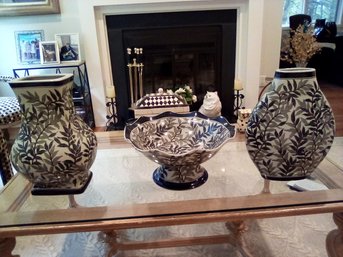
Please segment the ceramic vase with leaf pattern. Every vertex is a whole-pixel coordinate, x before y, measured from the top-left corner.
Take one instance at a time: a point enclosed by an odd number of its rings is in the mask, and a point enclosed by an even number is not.
[[[79,116],[75,114],[74,105],[72,97],[73,79],[73,74],[58,74],[56,75],[29,76],[13,80],[10,84],[19,101],[22,113],[22,123],[19,131],[11,150],[11,161],[15,169],[22,174],[32,182],[34,186],[32,192],[34,194],[61,194],[82,193],[87,186],[92,174],[90,168],[95,158],[97,149],[97,140],[93,131]]]
[[[125,138],[139,151],[144,154],[147,158],[161,165],[153,172],[153,179],[156,184],[166,189],[179,190],[193,189],[202,185],[208,180],[208,173],[201,164],[214,157],[221,147],[235,136],[236,131],[235,126],[230,124],[222,115],[214,118],[210,118],[198,112],[192,112],[180,114],[171,112],[165,112],[152,117],[148,116],[142,116],[136,120],[127,123],[125,127],[124,134]]]
[[[335,124],[333,113],[327,100],[323,94],[317,82],[316,78],[315,69],[307,68],[291,68],[289,69],[280,69],[276,71],[272,84],[254,109],[249,119],[246,131],[247,143],[247,148],[250,156],[260,172],[263,178],[274,180],[285,180],[302,179],[310,175],[324,158],[327,154],[334,140]]]

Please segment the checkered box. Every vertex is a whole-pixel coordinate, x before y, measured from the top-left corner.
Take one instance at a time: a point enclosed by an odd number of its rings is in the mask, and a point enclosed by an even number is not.
[[[169,94],[163,93],[165,94],[149,94],[138,100],[137,104],[137,108],[150,108],[161,107],[182,106],[187,105],[187,104],[184,99],[180,96],[175,94]]]

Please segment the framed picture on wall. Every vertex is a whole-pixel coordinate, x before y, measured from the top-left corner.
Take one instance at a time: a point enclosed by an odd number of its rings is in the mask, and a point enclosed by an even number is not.
[[[0,16],[8,16],[29,15],[52,14],[60,13],[60,9],[59,0],[0,0]]]
[[[60,63],[59,53],[58,46],[56,41],[43,41],[41,42],[40,43],[40,56],[41,64],[53,64]]]
[[[44,31],[42,30],[30,30],[26,31],[19,31],[15,32],[15,39],[16,45],[17,59],[19,64],[31,64],[40,63],[40,56],[39,43],[44,40]]]
[[[55,35],[55,39],[58,45],[60,56],[60,61],[63,62],[77,62],[81,61],[80,45],[79,40],[79,34],[77,33],[67,33],[63,34],[57,34]]]

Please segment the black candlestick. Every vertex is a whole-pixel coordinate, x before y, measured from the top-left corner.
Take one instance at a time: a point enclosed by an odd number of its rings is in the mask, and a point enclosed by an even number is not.
[[[242,107],[243,100],[245,96],[239,92],[241,91],[239,90],[235,90],[234,96],[235,100],[234,105],[234,113],[235,111],[237,118],[238,116],[238,111],[239,109],[243,109],[246,107]]]
[[[121,130],[122,128],[118,123],[118,117],[116,111],[116,104],[115,97],[111,97],[109,102],[106,103],[106,107],[108,107],[110,115],[106,115],[106,117],[108,120],[106,124],[106,131]]]

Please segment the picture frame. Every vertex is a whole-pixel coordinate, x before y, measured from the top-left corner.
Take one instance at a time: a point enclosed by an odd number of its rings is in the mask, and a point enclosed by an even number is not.
[[[80,43],[79,38],[79,34],[77,33],[63,33],[59,34],[55,34],[55,39],[58,45],[60,56],[60,60],[62,63],[67,62],[80,62],[81,60]]]
[[[60,63],[59,53],[58,46],[56,41],[43,41],[39,43],[40,52],[40,56],[41,64],[56,64]]]
[[[11,0],[0,0],[0,16],[12,16],[35,15],[56,14],[60,13],[60,7],[59,0],[23,0],[19,1]]]
[[[40,52],[39,43],[44,40],[44,31],[42,30],[29,30],[25,31],[16,31],[15,34],[16,49],[17,55],[17,60],[19,64],[33,64],[40,63]]]

